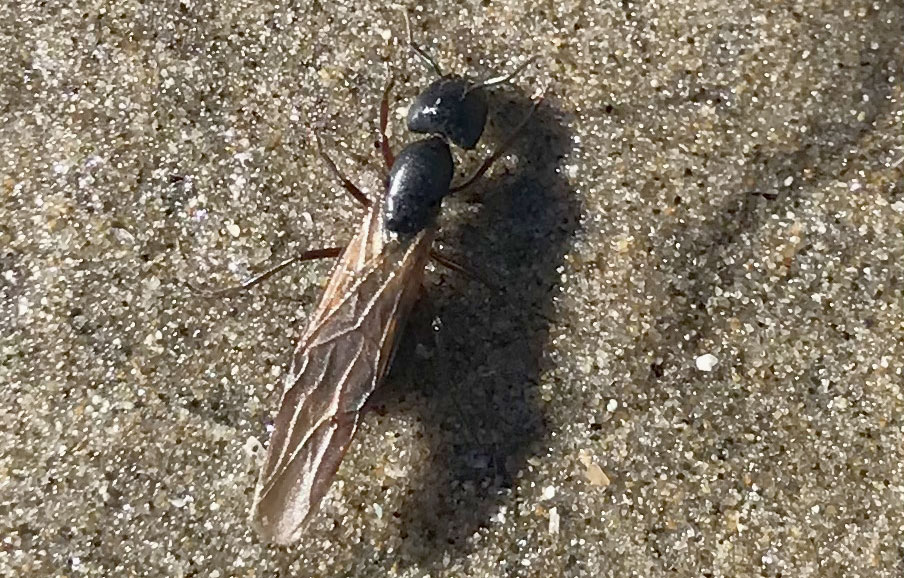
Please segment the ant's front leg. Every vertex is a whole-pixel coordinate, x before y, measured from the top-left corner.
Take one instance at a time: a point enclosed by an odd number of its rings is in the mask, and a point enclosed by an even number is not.
[[[394,83],[394,79],[391,74],[384,90],[380,106],[379,116],[380,122],[380,146],[382,155],[388,171],[394,163],[394,156],[387,133],[389,110],[389,100],[391,89]]]

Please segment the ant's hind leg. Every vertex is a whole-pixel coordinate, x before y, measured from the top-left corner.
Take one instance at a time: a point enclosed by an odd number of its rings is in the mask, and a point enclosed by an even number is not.
[[[258,285],[282,271],[292,264],[308,261],[339,257],[345,249],[344,247],[329,247],[319,249],[309,250],[287,259],[275,266],[242,282],[238,285],[214,290],[196,286],[188,282],[185,283],[192,291],[206,297],[224,297],[234,295]]]
[[[487,277],[471,269],[438,251],[437,249],[431,247],[430,254],[431,259],[437,263],[450,270],[458,273],[475,280],[492,290],[497,292],[501,292],[502,288]]]

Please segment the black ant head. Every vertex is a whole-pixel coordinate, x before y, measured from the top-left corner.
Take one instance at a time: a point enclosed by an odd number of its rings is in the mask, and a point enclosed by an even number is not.
[[[486,95],[482,88],[474,85],[461,77],[445,76],[434,81],[416,97],[409,109],[407,119],[408,129],[413,132],[440,135],[452,143],[464,149],[473,149],[481,137],[486,121],[488,108]]]
[[[486,122],[488,110],[486,89],[509,81],[522,71],[534,59],[528,59],[507,75],[491,78],[481,82],[475,83],[455,75],[443,75],[439,66],[427,53],[414,42],[408,13],[404,11],[409,48],[439,77],[417,96],[408,111],[407,120],[408,129],[413,132],[438,135],[461,148],[469,150],[475,148],[483,132]]]

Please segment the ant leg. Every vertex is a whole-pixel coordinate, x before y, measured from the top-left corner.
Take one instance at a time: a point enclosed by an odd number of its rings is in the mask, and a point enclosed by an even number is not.
[[[543,99],[542,93],[535,101],[530,111],[515,129],[505,142],[481,164],[481,166],[466,180],[460,184],[450,187],[450,193],[458,192],[470,186],[486,173],[496,160],[498,160],[511,146],[532,117]]]
[[[207,297],[218,297],[231,295],[251,288],[265,281],[295,263],[326,258],[334,258],[340,256],[346,247],[330,247],[310,250],[289,258],[269,269],[244,281],[238,285],[216,290],[210,290],[193,285],[189,282],[185,283],[191,290]],[[313,135],[320,155],[329,169],[341,182],[343,186],[353,198],[366,207],[370,207],[372,203],[365,193],[361,190],[344,175],[340,171],[334,162],[323,149],[318,135],[315,131]]]
[[[394,162],[394,156],[386,130],[388,125],[389,103],[390,92],[394,83],[394,79],[391,74],[385,87],[382,98],[379,111],[380,129],[380,133],[381,139],[380,143],[382,155],[387,169],[391,168]]]
[[[519,74],[530,64],[536,60],[536,56],[531,56],[509,73],[490,78],[486,80],[471,86],[466,90],[466,93],[483,88],[488,88],[509,82]]]
[[[453,271],[475,280],[492,290],[499,292],[503,289],[492,282],[483,275],[469,269],[463,265],[444,255],[435,249],[430,249],[430,256],[433,260],[449,270]]]
[[[209,290],[195,286],[187,282],[186,283],[191,290],[200,294],[206,297],[220,297],[233,295],[251,288],[261,283],[295,263],[326,258],[332,258],[340,256],[345,247],[330,247],[326,248],[305,251],[301,254],[287,259],[268,270],[240,283],[239,285],[216,290]]]
[[[335,163],[324,150],[317,132],[314,132],[314,137],[319,154],[335,177],[339,179],[342,185],[351,196],[365,207],[370,207],[372,202],[363,191],[362,191],[353,183],[340,171]]]
[[[443,77],[443,73],[438,65],[432,57],[415,43],[412,32],[410,18],[407,9],[403,9],[403,13],[405,21],[407,34],[408,47],[420,58],[423,63],[435,73],[437,77]]]

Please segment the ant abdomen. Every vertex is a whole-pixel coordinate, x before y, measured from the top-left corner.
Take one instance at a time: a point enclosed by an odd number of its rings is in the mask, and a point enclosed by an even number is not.
[[[447,142],[439,136],[432,136],[411,143],[404,147],[397,157],[390,170],[388,189],[385,196],[383,211],[384,227],[389,231],[405,236],[413,235],[433,224],[439,211],[442,199],[449,191],[454,169],[452,156]]]

